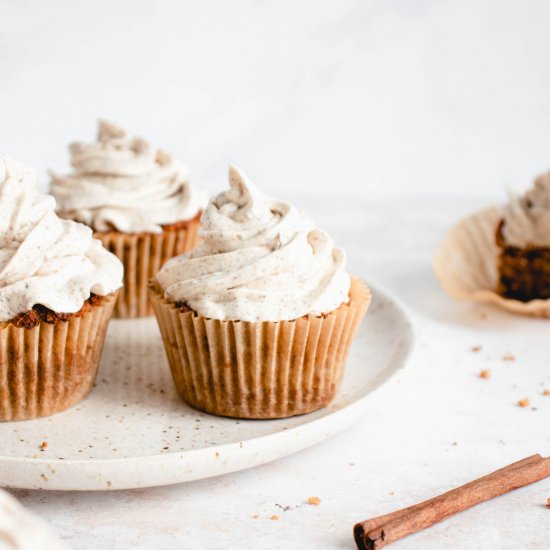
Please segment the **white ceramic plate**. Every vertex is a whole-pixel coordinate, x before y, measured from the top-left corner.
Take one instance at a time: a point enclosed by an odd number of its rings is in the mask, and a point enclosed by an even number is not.
[[[403,309],[383,291],[373,289],[373,302],[352,346],[342,389],[329,407],[311,414],[282,420],[241,421],[213,416],[195,411],[181,401],[174,388],[156,323],[153,318],[129,321],[115,320],[110,325],[97,385],[90,397],[78,406],[54,416],[32,421],[0,423],[0,486],[35,489],[76,490],[109,490],[164,485],[215,476],[255,466],[287,455],[317,443],[342,430],[360,417],[372,392],[388,382],[403,367],[412,348],[414,339],[411,325]],[[41,443],[46,441],[47,447],[41,451]]]

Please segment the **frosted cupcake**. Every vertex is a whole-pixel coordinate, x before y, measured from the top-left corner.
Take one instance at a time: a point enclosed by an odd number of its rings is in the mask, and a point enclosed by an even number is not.
[[[56,538],[50,527],[44,520],[23,507],[19,502],[5,491],[0,490],[0,550],[68,550],[68,547]]]
[[[533,187],[522,196],[513,196],[505,208],[503,216],[497,230],[496,242],[500,250],[499,259],[499,276],[498,293],[504,297],[526,302],[538,299],[546,300],[550,298],[550,172],[536,179]]]
[[[91,143],[74,143],[69,146],[74,172],[68,175],[60,176],[52,173],[51,191],[57,201],[58,212],[61,216],[88,224],[94,231],[94,236],[102,241],[105,247],[121,259],[125,268],[124,285],[115,308],[115,316],[124,318],[153,315],[147,296],[147,283],[168,259],[194,248],[200,223],[200,215],[207,201],[206,193],[197,189],[189,183],[186,169],[168,154],[154,148],[142,138],[128,136],[123,129],[104,121],[99,121],[98,141]]]
[[[151,297],[163,338],[174,381],[183,399],[192,406],[217,415],[245,418],[281,418],[313,411],[330,403],[340,385],[350,344],[370,302],[370,293],[365,284],[347,273],[345,253],[328,236],[294,206],[260,193],[239,169],[230,166],[229,177],[230,189],[212,199],[203,214],[200,244],[195,250],[168,261],[150,285]]]
[[[83,224],[61,219],[55,213],[55,201],[53,197],[36,192],[34,172],[20,163],[4,157],[0,161],[0,421],[26,419],[48,415],[80,402],[93,388],[107,327],[122,280],[123,271],[121,262],[92,237],[92,231]]]

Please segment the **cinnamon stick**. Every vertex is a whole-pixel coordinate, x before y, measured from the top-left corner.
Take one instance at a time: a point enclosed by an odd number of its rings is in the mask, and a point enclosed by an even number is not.
[[[366,520],[355,525],[354,532],[355,541],[359,550],[377,550],[399,539],[429,527],[459,512],[515,489],[543,479],[550,476],[550,457],[544,458],[537,454],[516,462],[485,476],[438,496],[418,504],[391,513]]]

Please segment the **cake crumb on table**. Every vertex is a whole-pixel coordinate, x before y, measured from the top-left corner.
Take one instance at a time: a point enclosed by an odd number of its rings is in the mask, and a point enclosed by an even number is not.
[[[490,370],[481,370],[479,373],[479,377],[483,379],[489,379],[491,375],[490,372]]]
[[[43,451],[48,447],[48,443],[45,441],[43,441],[40,446],[40,450]]]
[[[542,393],[542,395],[546,396],[550,396],[550,389],[544,389]]]
[[[274,514],[270,517],[271,520],[276,521],[280,519],[278,515]]]
[[[480,352],[482,350],[482,346],[478,345],[471,347],[471,351],[475,353]]]
[[[307,498],[307,504],[310,505],[316,506],[320,505],[321,501],[322,500],[318,497],[314,496]]]
[[[511,354],[505,354],[504,356],[503,354],[502,360],[505,361],[512,362],[516,360],[515,356]]]
[[[530,404],[530,403],[529,399],[525,398],[523,399],[518,400],[517,405],[520,407],[524,408],[529,406]]]
[[[547,498],[547,500],[546,507],[550,509],[550,498]]]

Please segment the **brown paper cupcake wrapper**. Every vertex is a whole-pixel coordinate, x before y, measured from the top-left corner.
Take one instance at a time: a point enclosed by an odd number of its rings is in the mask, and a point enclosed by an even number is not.
[[[449,231],[436,254],[434,261],[434,272],[444,288],[453,298],[493,304],[513,313],[541,317],[550,317],[550,300],[535,300],[524,302],[499,296],[496,291],[498,284],[498,259],[500,251],[496,243],[496,232],[503,213],[501,208],[493,207],[467,217]]]
[[[282,418],[311,412],[328,404],[334,396],[341,382],[350,345],[371,301],[371,294],[367,286],[360,280],[353,278],[350,293],[350,302],[323,316],[307,316],[294,321],[264,322],[220,321],[206,318],[189,311],[182,311],[163,297],[161,290],[155,282],[150,285],[150,293],[176,386],[183,399],[195,408],[217,415],[241,418]]]
[[[94,237],[100,239],[105,247],[122,261],[124,266],[124,286],[120,291],[118,300],[115,306],[114,317],[119,318],[133,318],[153,315],[153,310],[148,297],[148,283],[157,273],[164,263],[175,256],[189,251],[195,247],[197,242],[197,233],[200,226],[200,219],[194,219],[187,222],[183,228],[166,230],[159,234],[146,233],[140,234],[127,234],[114,231],[94,233]]]
[[[95,381],[106,331],[117,296],[113,293],[103,298],[99,304],[93,305],[87,310],[64,321],[59,320],[51,324],[43,321],[33,328],[19,328],[10,323],[0,323],[0,421],[30,419],[50,415],[68,408],[83,400],[91,390]]]

